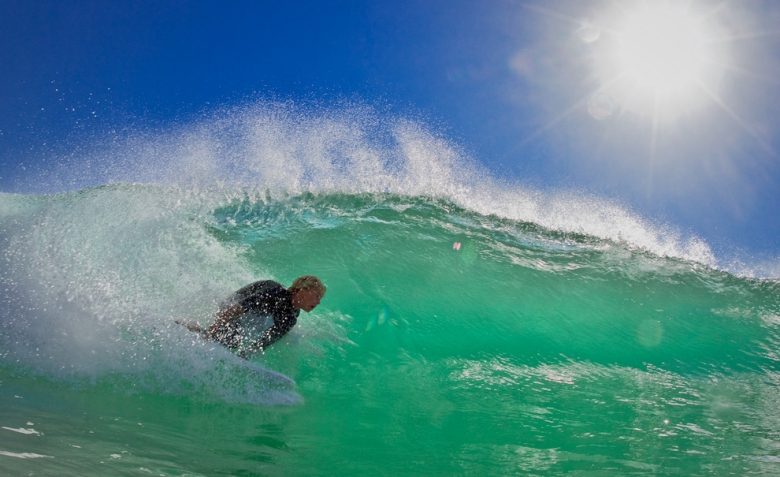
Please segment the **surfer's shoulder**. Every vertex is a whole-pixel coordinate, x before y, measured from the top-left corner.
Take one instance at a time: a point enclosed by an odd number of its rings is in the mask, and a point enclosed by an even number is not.
[[[278,290],[279,289],[287,289],[281,284],[272,280],[260,280],[247,285],[238,290],[235,295],[243,298],[256,295],[262,293],[266,293]]]

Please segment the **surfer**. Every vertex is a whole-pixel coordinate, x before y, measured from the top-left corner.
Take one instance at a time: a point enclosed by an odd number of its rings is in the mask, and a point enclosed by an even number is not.
[[[265,280],[252,283],[238,290],[224,302],[213,323],[208,329],[204,330],[195,324],[183,323],[189,330],[201,333],[206,339],[218,342],[231,349],[238,349],[241,357],[246,358],[247,354],[264,350],[283,336],[295,325],[301,309],[309,313],[318,305],[325,294],[326,288],[317,277],[308,275],[297,278],[288,289],[279,283],[271,280]],[[263,331],[265,321],[269,316],[273,321],[273,325]]]

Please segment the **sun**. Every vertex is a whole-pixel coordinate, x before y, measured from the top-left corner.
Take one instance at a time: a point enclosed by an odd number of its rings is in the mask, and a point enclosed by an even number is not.
[[[750,122],[741,117],[739,110],[727,93],[733,92],[734,82],[729,81],[729,92],[721,91],[724,77],[737,75],[764,81],[774,81],[774,77],[764,75],[738,64],[744,53],[737,45],[739,41],[769,36],[780,37],[779,30],[761,31],[744,29],[748,25],[732,14],[743,10],[730,10],[726,2],[686,0],[596,0],[608,7],[594,10],[591,18],[577,18],[533,4],[523,4],[526,9],[569,23],[573,27],[571,39],[587,44],[587,49],[576,48],[576,63],[590,65],[589,75],[579,78],[586,93],[527,137],[523,142],[529,142],[565,119],[583,110],[596,120],[618,122],[628,114],[649,118],[652,125],[649,154],[654,157],[657,140],[662,131],[669,131],[684,123],[691,125],[707,110],[710,115],[717,110],[729,116],[734,124],[750,135],[767,151],[774,154],[773,149]]]
[[[702,75],[707,63],[706,34],[700,22],[685,11],[676,9],[664,4],[655,4],[651,6],[647,5],[626,17],[616,33],[617,37],[614,54],[614,60],[619,71],[642,87],[669,94],[678,90],[690,88]]]
[[[595,71],[601,83],[598,96],[606,96],[620,108],[654,116],[656,120],[674,118],[693,109],[707,101],[718,86],[725,57],[721,44],[711,40],[720,32],[707,22],[707,15],[690,10],[690,2],[657,2],[644,2],[631,10],[617,9],[605,16],[599,24],[602,33],[593,46]]]

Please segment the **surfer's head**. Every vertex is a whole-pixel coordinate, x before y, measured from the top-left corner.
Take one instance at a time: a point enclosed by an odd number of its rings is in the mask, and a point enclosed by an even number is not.
[[[326,288],[320,280],[314,276],[308,275],[297,278],[290,287],[292,294],[292,303],[294,307],[302,309],[307,312],[311,311],[318,305],[325,294]]]

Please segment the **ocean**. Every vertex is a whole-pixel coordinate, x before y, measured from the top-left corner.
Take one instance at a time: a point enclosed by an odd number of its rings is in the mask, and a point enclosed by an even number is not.
[[[82,476],[129,475],[179,476],[444,475],[780,475],[780,286],[777,277],[717,257],[705,240],[645,217],[614,201],[575,191],[542,191],[491,176],[455,145],[417,122],[392,118],[358,108],[314,112],[265,103],[153,134],[141,134],[94,148],[89,159],[69,164],[40,180],[58,191],[0,195],[0,469],[1,475]],[[250,281],[270,278],[287,285],[304,273],[318,275],[329,289],[319,308],[301,315],[294,330],[250,363],[174,323],[185,319],[208,327],[221,300]],[[293,381],[256,371],[255,366],[280,373]]]

